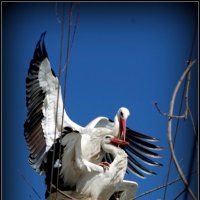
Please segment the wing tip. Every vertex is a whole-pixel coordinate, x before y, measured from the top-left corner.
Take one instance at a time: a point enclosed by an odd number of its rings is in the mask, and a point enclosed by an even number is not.
[[[37,41],[36,47],[35,49],[33,58],[41,62],[45,58],[47,57],[48,59],[48,56],[45,45],[44,40],[47,33],[45,30],[43,33],[42,31],[42,33],[38,42]]]
[[[161,146],[157,146],[156,144],[156,148],[153,150],[159,150],[157,151],[162,150],[165,149]]]
[[[140,138],[148,141],[157,142],[161,140],[159,139],[158,138],[147,135],[133,130],[127,127],[127,132],[129,136],[129,133],[131,137],[131,134],[138,138]]]

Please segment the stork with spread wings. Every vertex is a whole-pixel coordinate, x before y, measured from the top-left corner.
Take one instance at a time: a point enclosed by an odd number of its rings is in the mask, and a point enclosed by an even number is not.
[[[152,143],[159,141],[157,138],[145,135],[126,127],[126,121],[130,114],[129,110],[122,106],[118,111],[113,121],[105,117],[98,117],[91,121],[87,126],[83,127],[72,121],[63,107],[63,101],[59,81],[51,67],[48,57],[44,42],[45,33],[42,34],[37,44],[32,60],[31,60],[26,81],[26,92],[27,118],[24,125],[24,134],[30,153],[29,158],[29,162],[33,169],[40,174],[46,174],[46,182],[48,186],[50,178],[51,171],[58,167],[60,173],[54,173],[59,175],[61,180],[60,187],[64,188],[68,187],[72,189],[80,179],[81,174],[96,173],[104,173],[106,167],[115,161],[115,156],[102,148],[102,141],[105,136],[109,135],[120,141],[121,148],[128,155],[127,166],[127,172],[133,173],[142,178],[145,177],[143,173],[155,175],[156,173],[146,168],[144,164],[155,166],[161,166],[161,164],[148,157],[159,158],[162,156],[154,151],[160,150],[163,148]],[[57,151],[52,154],[52,150],[56,151],[56,148],[51,148],[57,144],[62,150],[62,155]]]

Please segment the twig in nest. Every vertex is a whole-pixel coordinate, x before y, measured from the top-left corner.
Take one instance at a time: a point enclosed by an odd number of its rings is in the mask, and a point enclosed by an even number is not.
[[[63,195],[64,196],[72,200],[79,200],[75,198],[74,198],[68,194],[67,194],[60,190],[53,184],[52,183],[52,187],[56,189],[56,191]]]

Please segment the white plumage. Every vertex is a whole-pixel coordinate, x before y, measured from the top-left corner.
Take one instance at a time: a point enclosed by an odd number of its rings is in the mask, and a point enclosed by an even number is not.
[[[83,127],[77,124],[71,120],[64,109],[63,114],[63,101],[59,81],[52,69],[50,64],[44,43],[45,32],[43,33],[36,46],[33,58],[30,63],[28,74],[26,80],[26,86],[27,118],[24,127],[24,133],[30,153],[29,158],[30,165],[40,174],[51,174],[51,165],[53,146],[55,144],[61,144],[64,149],[61,158],[56,155],[54,159],[54,168],[61,170],[59,174],[63,181],[63,186],[75,186],[77,182],[83,174],[94,173],[98,173],[102,177],[104,170],[99,164],[103,159],[112,163],[113,159],[106,151],[102,149],[101,141],[105,135],[110,135],[122,139],[125,144],[127,139],[129,144],[119,151],[128,153],[128,162],[127,169],[133,173],[143,178],[141,171],[148,174],[156,174],[139,163],[138,158],[148,165],[158,166],[162,165],[152,160],[148,157],[160,158],[162,156],[150,150],[161,150],[162,148],[148,142],[154,142],[159,140],[157,139],[134,131],[126,127],[126,121],[131,112],[126,108],[121,106],[112,122],[109,118],[103,117],[98,117]],[[118,187],[126,186],[131,184],[127,182]],[[119,155],[114,158],[116,163]],[[109,175],[111,178],[111,171]],[[58,97],[58,106],[57,104]]]
[[[119,133],[119,126],[120,128],[119,122],[121,118],[120,113],[124,112],[125,119],[128,117],[129,113],[126,108],[120,108],[115,118],[114,123],[108,121],[106,118],[100,117],[94,120],[85,127],[80,130],[80,134],[70,133],[63,138],[62,144],[65,148],[63,155],[62,162],[61,175],[63,176],[64,184],[72,186],[76,183],[76,181],[83,173],[88,172],[103,172],[103,168],[95,164],[100,163],[105,155],[105,151],[102,150],[101,145],[102,138],[106,135],[112,135],[117,137]],[[100,127],[97,119],[100,119],[102,126],[102,122],[107,124],[106,128]]]
[[[127,194],[130,198],[130,194],[131,192],[131,197],[133,197],[136,191],[138,186],[136,182],[127,181],[123,181],[127,166],[127,154],[120,148],[113,145],[112,143],[113,136],[105,136],[101,142],[101,146],[103,150],[107,153],[111,153],[113,155],[114,159],[113,161],[106,170],[99,173],[97,172],[87,172],[83,173],[79,180],[77,180],[76,187],[76,192],[79,194],[84,195],[82,196],[90,198],[93,200],[108,200],[113,194],[118,192],[121,193],[121,192],[125,194],[121,195],[122,196],[127,197]],[[121,144],[119,143],[123,141],[118,140],[117,142],[115,139],[115,144]]]

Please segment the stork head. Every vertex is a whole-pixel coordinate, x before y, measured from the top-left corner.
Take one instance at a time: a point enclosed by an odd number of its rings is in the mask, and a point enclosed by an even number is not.
[[[120,145],[126,145],[129,143],[125,141],[115,137],[111,135],[106,135],[106,137],[105,135],[102,141],[102,142],[104,145],[107,144],[112,144],[117,146]]]
[[[130,114],[129,110],[127,109],[128,108],[122,107],[118,110],[117,117],[118,115],[119,125],[119,138],[124,140],[125,142],[126,136],[126,121],[128,117]]]

